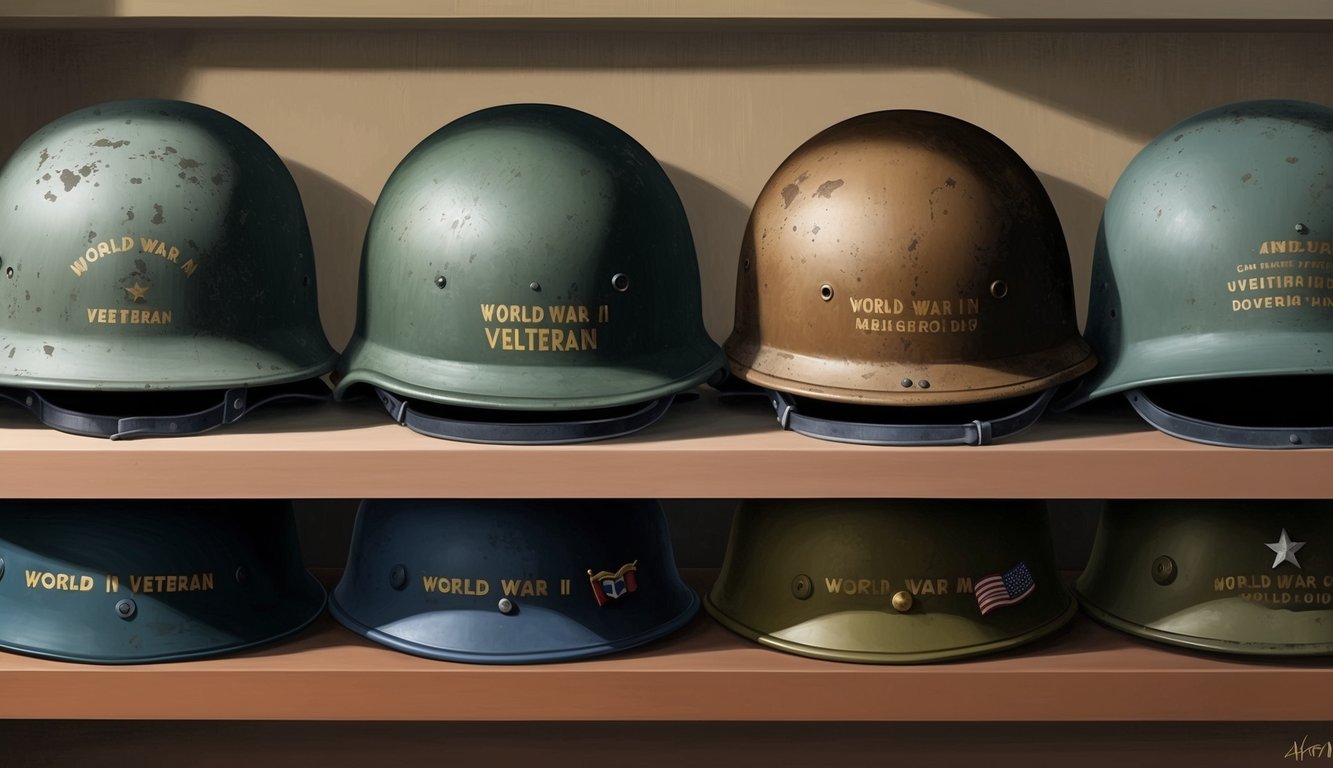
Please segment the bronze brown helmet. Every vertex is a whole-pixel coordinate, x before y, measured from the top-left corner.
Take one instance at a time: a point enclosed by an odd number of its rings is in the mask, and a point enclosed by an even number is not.
[[[1099,621],[1137,636],[1178,646],[1249,655],[1333,654],[1333,505],[1326,501],[1258,500],[1164,501],[1109,501],[1102,515],[1090,560],[1075,589],[1085,610]]]
[[[1095,359],[1077,331],[1068,251],[1056,213],[1038,178],[1016,153],[995,136],[962,120],[931,112],[896,110],[862,115],[834,125],[803,144],[776,170],[754,205],[740,255],[734,330],[725,347],[733,373],[769,391],[783,427],[826,439],[879,444],[980,444],[1018,431],[1036,421],[1055,386],[1092,369]]]
[[[778,650],[830,660],[879,663],[917,663],[958,658],[1007,649],[1051,633],[1071,619],[1076,608],[1056,569],[1045,511],[1040,503],[1025,501],[894,500],[784,501],[748,501],[737,511],[720,577],[706,598],[706,609],[730,630]]]

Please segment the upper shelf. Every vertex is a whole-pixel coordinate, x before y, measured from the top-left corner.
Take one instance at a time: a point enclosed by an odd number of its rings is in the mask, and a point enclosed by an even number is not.
[[[370,4],[360,0],[228,0],[206,3],[195,0],[7,0],[0,19],[9,24],[79,23],[100,24],[109,21],[171,21],[185,24],[242,21],[251,23],[428,20],[451,22],[548,20],[750,20],[954,22],[1025,21],[1087,22],[1116,21],[1264,22],[1325,21],[1333,19],[1333,5],[1323,0],[1276,0],[1259,4],[1250,0],[938,0],[676,0],[386,0]]]
[[[981,447],[885,448],[828,442],[780,431],[765,400],[724,403],[708,392],[697,401],[674,405],[661,422],[629,437],[579,445],[519,447],[469,444],[429,438],[392,423],[379,406],[368,402],[288,408],[270,405],[234,425],[200,436],[114,442],[59,433],[41,425],[16,407],[0,407],[0,459],[4,496],[11,498],[410,498],[414,497],[793,498],[1333,498],[1333,449],[1266,451],[1212,447],[1175,439],[1150,429],[1131,414],[1046,418],[1029,432],[998,444]]]

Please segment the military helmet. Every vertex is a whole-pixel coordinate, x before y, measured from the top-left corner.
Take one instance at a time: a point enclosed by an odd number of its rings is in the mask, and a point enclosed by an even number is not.
[[[882,444],[979,444],[1025,429],[1040,415],[1055,386],[1090,369],[1096,361],[1077,331],[1069,256],[1057,215],[1037,176],[1012,149],[990,133],[965,121],[932,112],[895,110],[861,115],[834,125],[802,144],[774,173],[756,201],[743,240],[739,266],[734,330],[725,347],[732,372],[768,390],[784,427],[825,439]],[[862,406],[851,410],[826,403]]]
[[[617,127],[581,111],[553,105],[523,104],[489,108],[457,119],[425,139],[400,164],[385,185],[369,223],[363,255],[357,328],[339,364],[337,398],[357,384],[371,384],[394,419],[421,433],[461,440],[506,443],[578,442],[624,434],[651,424],[663,415],[673,395],[696,386],[722,371],[722,351],[707,335],[702,320],[698,267],[688,221],[673,185],[649,152]]]
[[[1094,253],[1087,336],[1104,363],[1059,407],[1068,408],[1112,393],[1123,393],[1141,416],[1158,429],[1184,439],[1222,445],[1268,448],[1333,446],[1333,413],[1328,412],[1325,375],[1333,372],[1333,211],[1321,197],[1333,189],[1333,108],[1296,101],[1253,101],[1218,107],[1185,119],[1150,142],[1125,169],[1107,201]]]
[[[274,397],[327,395],[327,388],[312,380],[332,369],[335,356],[322,331],[318,315],[313,254],[299,193],[283,162],[265,142],[238,121],[206,107],[173,100],[130,100],[98,104],[60,117],[26,139],[0,171],[0,229],[7,236],[0,252],[0,299],[8,309],[0,319],[0,394],[25,406],[51,427],[80,434],[117,437],[196,433],[232,421]]]
[[[397,650],[436,659],[497,664],[544,662],[590,657],[634,647],[665,636],[687,623],[698,610],[698,598],[681,580],[675,566],[665,516],[656,501],[570,500],[369,500],[362,503],[355,522],[347,567],[329,602],[333,617],[355,632]]]
[[[725,626],[743,636],[782,651],[829,660],[876,663],[917,663],[959,658],[1011,648],[1053,632],[1072,618],[1076,607],[1056,570],[1045,510],[1040,503],[1025,501],[883,500],[774,500],[744,502],[736,513],[720,576],[705,600],[706,609]]]
[[[1333,505],[1326,501],[1182,500],[1127,500],[1106,502],[1088,564],[1075,587],[1084,610],[1099,621],[1136,636],[1184,647],[1240,654],[1289,655],[1333,653],[1333,557],[1323,544],[1333,545]]]
[[[147,663],[215,656],[274,641],[304,628],[323,611],[324,589],[303,567],[293,513],[287,502],[257,501],[13,501],[0,504],[0,648],[60,660],[109,664]]]

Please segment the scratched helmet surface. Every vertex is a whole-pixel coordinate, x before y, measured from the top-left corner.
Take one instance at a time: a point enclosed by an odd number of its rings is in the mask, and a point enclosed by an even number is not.
[[[190,413],[210,406],[219,411],[211,426],[237,418],[259,398],[302,384],[331,370],[335,358],[319,323],[312,249],[299,193],[283,162],[263,140],[239,122],[208,107],[173,100],[128,100],[90,106],[56,119],[25,140],[0,171],[0,298],[7,311],[0,315],[0,386],[56,428],[88,434],[181,434],[193,430],[187,421],[152,423],[152,413]],[[124,429],[77,417],[84,413],[142,418]],[[70,419],[51,418],[63,409],[75,412]]]
[[[888,418],[930,424],[935,408],[942,423],[980,418],[966,414],[1012,413],[976,405],[1026,398],[1021,406],[1091,368],[1096,362],[1077,330],[1068,251],[1058,217],[1038,177],[1014,151],[986,130],[950,116],[923,111],[893,110],[860,115],[832,126],[801,145],[776,170],[754,204],[739,258],[734,331],[725,346],[732,372],[815,415],[826,410],[833,420],[856,421],[858,413],[820,403],[861,406],[859,418],[871,419],[874,405]],[[936,435],[883,435],[881,440],[828,430],[813,435],[852,442],[945,442]],[[977,434],[953,435],[949,442],[979,442]]]
[[[1057,572],[1044,506],[1032,501],[868,500],[769,500],[744,502],[736,513],[720,576],[704,601],[708,612],[734,632],[780,651],[829,660],[872,663],[916,663],[946,660],[1010,649],[1062,628],[1076,609]]]
[[[697,613],[699,598],[679,579],[665,518],[658,502],[637,500],[558,501],[554,500],[367,500],[359,507],[346,569],[329,602],[332,615],[351,630],[394,649],[429,658],[493,664],[548,662],[597,656],[638,646],[665,636],[686,624]]]
[[[1075,585],[1083,609],[1098,621],[1139,637],[1183,647],[1247,655],[1333,654],[1333,504],[1327,501],[1259,500],[1127,500],[1106,502],[1087,567]]]
[[[1193,441],[1232,446],[1270,448],[1333,447],[1333,416],[1326,393],[1333,366],[1333,208],[1322,196],[1333,193],[1333,108],[1304,102],[1271,100],[1227,104],[1187,118],[1150,142],[1125,169],[1107,201],[1094,254],[1086,336],[1104,362],[1060,407],[1069,408],[1093,399],[1122,392],[1141,416],[1159,430]]]
[[[437,436],[487,442],[574,442],[630,432],[660,418],[673,395],[702,383],[722,370],[722,352],[703,327],[697,259],[688,222],[675,188],[651,154],[627,134],[604,120],[572,108],[522,103],[486,109],[455,120],[424,140],[401,162],[384,187],[369,224],[363,256],[359,313],[355,334],[339,364],[338,397],[357,384],[373,385],[394,417],[418,431]]]
[[[288,503],[272,501],[13,501],[0,504],[0,649],[61,660],[107,664],[163,662],[221,655],[270,642],[303,629],[323,611],[324,589],[303,567],[293,512]]]

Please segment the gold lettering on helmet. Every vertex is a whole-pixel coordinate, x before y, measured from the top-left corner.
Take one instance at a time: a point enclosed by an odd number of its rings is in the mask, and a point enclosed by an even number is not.
[[[1235,267],[1235,276],[1224,282],[1232,313],[1246,313],[1271,310],[1320,309],[1333,307],[1333,260],[1309,258],[1310,255],[1333,255],[1333,242],[1312,240],[1278,240],[1261,242],[1257,250],[1258,256],[1281,256],[1302,255],[1297,258],[1280,258],[1258,259],[1239,264]]]
[[[598,326],[610,324],[609,305],[590,306],[579,304],[528,305],[483,303],[479,305],[483,323],[484,336],[489,349],[513,352],[572,352],[598,349]]]
[[[116,254],[135,252],[136,237],[130,233],[104,240],[90,246],[70,264],[70,268],[76,277],[82,277],[94,265]],[[139,247],[137,253],[157,256],[169,263],[177,265],[187,277],[192,276],[199,264],[193,259],[189,259],[183,264],[178,263],[182,252],[180,247],[155,238],[137,237]]]
[[[172,310],[155,310],[112,307],[110,308],[86,308],[87,322],[91,324],[140,325],[166,325],[172,322]]]
[[[1333,574],[1320,576],[1312,574],[1290,573],[1258,573],[1218,576],[1213,578],[1213,591],[1222,595],[1236,597],[1249,602],[1278,606],[1300,607],[1305,606],[1328,606],[1333,604]]]
[[[146,594],[203,591],[213,591],[215,587],[215,576],[213,572],[200,572],[187,574],[143,575],[131,574],[127,579],[132,592]]]
[[[35,589],[54,591],[72,591],[85,592],[93,590],[95,583],[93,576],[85,574],[64,573],[25,569],[25,584],[28,589]]]
[[[913,297],[907,300],[890,297],[853,297],[848,298],[853,315],[853,328],[858,331],[875,333],[922,334],[968,333],[978,331],[981,300],[972,297],[941,299],[921,299]]]
[[[867,578],[858,578],[849,576],[823,577],[824,585],[828,594],[854,596],[890,596],[901,590],[905,590],[916,596],[950,595],[950,582],[954,584],[954,593],[972,592],[971,577],[942,578],[938,577],[904,578],[899,582],[883,577]]]

